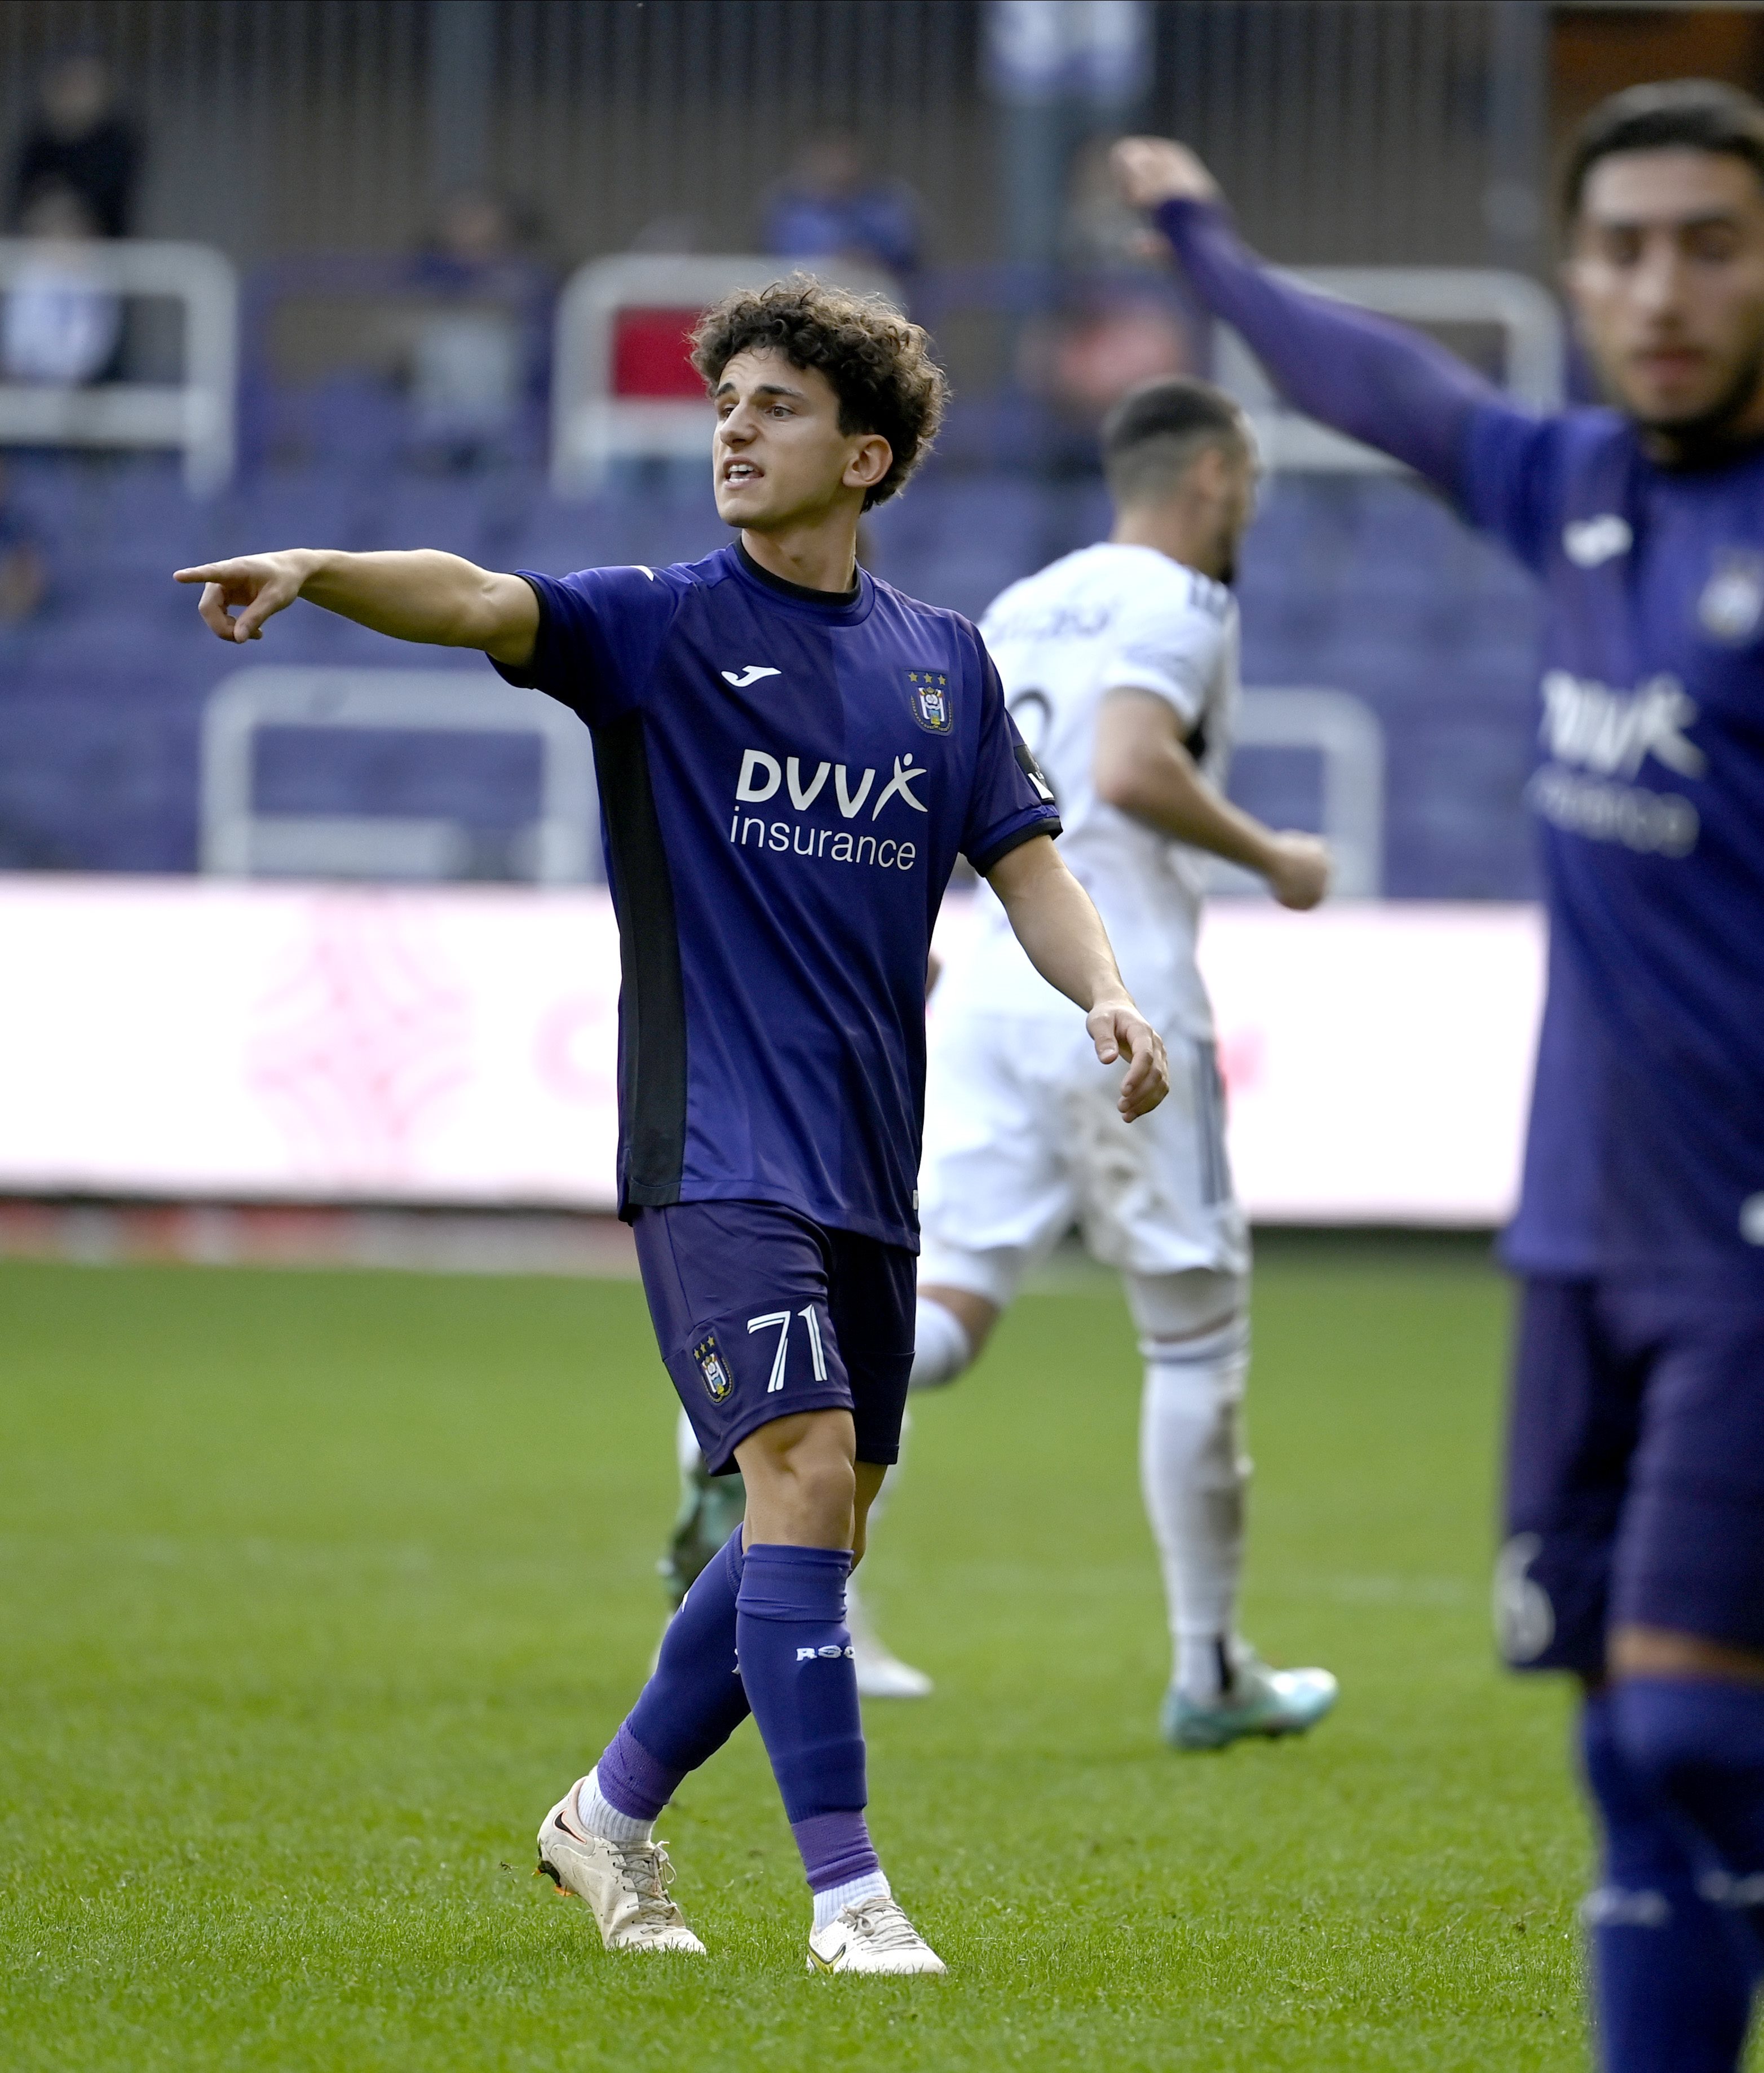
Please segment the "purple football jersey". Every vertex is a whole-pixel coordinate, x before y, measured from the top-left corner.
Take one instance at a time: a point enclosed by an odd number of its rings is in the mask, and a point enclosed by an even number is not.
[[[1218,208],[1182,200],[1158,215],[1201,298],[1239,330],[1292,402],[1313,415],[1406,460],[1446,492],[1471,522],[1500,537],[1543,583],[1547,601],[1539,760],[1527,792],[1539,826],[1550,927],[1549,983],[1534,1087],[1521,1205],[1505,1241],[1511,1263],[1531,1273],[1764,1276],[1764,445],[1700,468],[1667,468],[1649,458],[1629,421],[1604,409],[1531,416],[1424,336],[1280,281],[1243,248]]]
[[[917,1249],[916,1183],[922,1121],[925,984],[933,925],[958,852],[984,872],[1020,842],[1059,830],[1050,794],[1007,714],[998,678],[975,628],[957,614],[916,602],[863,573],[849,602],[780,583],[731,546],[689,566],[591,569],[561,579],[526,574],[542,607],[538,645],[528,668],[501,674],[544,690],[578,711],[593,732],[606,857],[621,943],[619,1183],[621,1213],[678,1202],[742,1199],[784,1203],[822,1224]]]

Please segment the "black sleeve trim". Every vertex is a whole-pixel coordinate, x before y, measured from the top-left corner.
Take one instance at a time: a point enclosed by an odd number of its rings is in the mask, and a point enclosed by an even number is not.
[[[982,876],[987,876],[1003,858],[1023,843],[1042,835],[1057,839],[1063,832],[1062,825],[1057,818],[1049,817],[1033,821],[1012,831],[982,855],[970,858],[975,869]]]
[[[543,689],[538,679],[542,673],[550,629],[550,613],[545,591],[524,572],[519,579],[526,583],[534,596],[538,612],[538,624],[532,654],[525,667],[502,664],[490,657],[492,666],[505,681],[516,687]]]

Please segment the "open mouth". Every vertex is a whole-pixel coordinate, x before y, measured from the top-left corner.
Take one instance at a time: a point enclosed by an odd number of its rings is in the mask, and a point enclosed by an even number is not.
[[[752,464],[744,460],[732,460],[724,464],[721,477],[727,486],[739,487],[759,480],[763,472]]]
[[[1645,349],[1635,356],[1635,363],[1642,371],[1655,380],[1680,381],[1701,372],[1704,356],[1691,348]]]

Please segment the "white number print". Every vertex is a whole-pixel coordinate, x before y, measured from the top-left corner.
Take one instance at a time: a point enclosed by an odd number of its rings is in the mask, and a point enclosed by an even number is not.
[[[826,1381],[826,1370],[821,1334],[814,1305],[810,1304],[804,1307],[799,1313],[806,1321],[810,1348],[812,1371],[815,1381]]]
[[[748,1320],[747,1329],[750,1334],[766,1329],[777,1328],[778,1337],[766,1393],[781,1392],[785,1387],[793,1313],[785,1310],[760,1314]],[[814,1307],[811,1303],[796,1313],[804,1319],[807,1329],[813,1377],[817,1381],[826,1381],[827,1374],[822,1339]]]
[[[768,1393],[780,1391],[784,1388],[788,1350],[788,1337],[792,1313],[786,1310],[756,1316],[748,1320],[747,1328],[750,1334],[770,1327],[779,1327],[779,1335],[768,1387]]]

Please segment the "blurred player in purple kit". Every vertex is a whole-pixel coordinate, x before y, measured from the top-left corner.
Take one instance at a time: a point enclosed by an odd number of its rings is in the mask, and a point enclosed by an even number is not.
[[[1539,765],[1531,781],[1551,924],[1549,968],[1520,1206],[1503,1248],[1521,1285],[1507,1464],[1507,1541],[1498,1569],[1504,1651],[1515,1667],[1578,1673],[1585,1782],[1603,1836],[1602,1879],[1588,1901],[1599,2050],[1609,2073],[1729,2073],[1740,2063],[1764,1951],[1764,106],[1730,87],[1685,80],[1630,89],[1593,111],[1568,165],[1567,282],[1583,336],[1614,406],[1533,418],[1416,334],[1279,281],[1239,244],[1206,170],[1179,144],[1135,138],[1115,147],[1123,192],[1155,216],[1201,300],[1237,328],[1299,408],[1412,465],[1539,576],[1548,600]]]
[[[689,1589],[638,1703],[596,1766],[550,1810],[538,1832],[541,1869],[591,1904],[608,1949],[704,1952],[667,1890],[673,1873],[653,1824],[683,1777],[713,1755],[752,1711],[777,1778],[814,1898],[809,1971],[926,1974],[944,1968],[894,1899],[866,1828],[865,1750],[843,1599],[872,1501],[896,1453],[912,1355],[925,973],[933,923],[958,852],[990,880],[1038,969],[1078,1005],[1125,1116],[1153,1110],[1168,1087],[1161,1043],[1127,996],[1095,909],[1055,853],[1052,797],[1008,715],[996,672],[967,621],[901,596],[855,565],[859,513],[901,488],[936,431],[945,388],[923,334],[884,307],[802,278],[719,304],[695,334],[695,361],[715,399],[715,499],[739,540],[694,565],[501,575],[442,553],[349,554],[296,549],[179,571],[222,639],[258,638],[268,616],[302,597],[398,638],[483,649],[505,676],[569,704],[592,729],[621,959],[619,1181],[662,1355],[712,1473],[741,1469],[746,1517]]]

